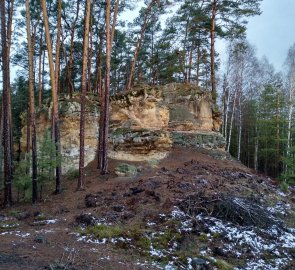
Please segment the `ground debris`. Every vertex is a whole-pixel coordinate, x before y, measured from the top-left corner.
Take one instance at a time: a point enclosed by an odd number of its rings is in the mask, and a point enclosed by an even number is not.
[[[249,198],[238,197],[234,197],[227,194],[214,194],[210,196],[201,193],[197,193],[189,196],[179,204],[180,209],[185,212],[191,215],[205,214],[237,225],[246,226],[255,226],[260,228],[264,228],[275,225],[279,226],[281,222],[278,219],[274,214],[267,210],[267,207],[260,204],[258,200]]]

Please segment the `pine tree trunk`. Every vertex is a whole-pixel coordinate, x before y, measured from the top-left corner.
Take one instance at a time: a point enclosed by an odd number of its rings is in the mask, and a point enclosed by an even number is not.
[[[11,94],[10,75],[10,52],[11,48],[12,32],[12,20],[14,8],[14,0],[10,0],[12,1],[8,1],[8,11],[7,30],[7,55],[8,63],[7,67],[8,79],[9,99],[9,116],[10,126],[11,128],[12,126],[12,115]],[[11,156],[11,161],[13,164],[13,154],[14,156],[13,149],[13,133],[12,128],[10,130],[10,144],[11,144],[10,148],[12,149]]]
[[[40,92],[41,96],[41,102],[42,102],[44,90],[44,85],[45,69],[45,50],[43,50],[43,54],[42,69],[42,74],[41,78],[42,76],[41,83],[41,94]]]
[[[40,107],[42,103],[42,53],[43,55],[42,48],[43,32],[41,32],[40,45],[39,55],[38,68],[38,106]]]
[[[85,128],[85,104],[87,88],[86,76],[87,72],[88,49],[89,33],[90,10],[91,6],[91,0],[87,0],[86,4],[85,13],[84,37],[83,54],[82,72],[81,93],[81,100],[80,127],[80,152],[79,169],[79,173],[78,184],[77,189],[81,190],[84,186],[84,160]]]
[[[201,57],[200,44],[198,44],[197,49],[197,60],[196,75],[196,85],[199,86],[200,68],[200,61]]]
[[[157,1],[158,0],[152,0],[146,10],[144,17],[144,21],[141,27],[141,31],[140,36],[138,39],[136,47],[134,54],[133,60],[132,62],[130,71],[126,88],[127,91],[131,89],[133,78],[134,73],[136,64],[140,49],[141,49],[142,43],[145,35],[145,31],[149,20],[149,14],[153,6]]]
[[[72,80],[73,59],[74,41],[74,40],[76,24],[79,16],[80,6],[80,0],[77,0],[77,2],[75,18],[71,26],[69,26],[70,28],[70,45],[69,60],[67,64],[66,75],[66,84],[70,97],[72,97],[72,95],[75,89],[74,90],[74,85],[72,81]]]
[[[215,20],[216,14],[217,0],[213,0],[212,10],[211,25],[211,30],[210,34],[211,44],[210,52],[211,64],[210,62],[211,70],[211,92],[213,103],[216,104],[217,95],[216,91],[216,87],[215,68]]]
[[[3,118],[3,136],[4,158],[4,206],[7,207],[11,206],[12,202],[12,154],[11,133],[10,108],[9,101],[10,103],[9,82],[8,68],[9,62],[8,58],[7,33],[5,16],[6,12],[5,7],[5,0],[0,0],[1,26],[1,32],[2,54],[2,61],[3,83]]]
[[[55,70],[54,67],[51,40],[49,29],[48,17],[47,13],[46,4],[46,0],[41,0],[42,11],[43,15],[45,31],[46,43],[47,43],[48,57],[50,75],[52,92],[52,101],[53,105],[52,110],[52,120],[53,124],[52,126],[56,151],[56,158],[58,158],[60,151],[60,140],[59,125],[58,102],[58,98],[56,86]],[[61,168],[59,164],[56,168],[56,193],[61,193]]]
[[[100,129],[102,130],[100,135],[103,135],[99,139],[99,146],[101,147],[99,151],[100,156],[99,159],[100,170],[101,174],[108,174],[108,161],[107,157],[108,145],[108,139],[109,117],[109,97],[110,75],[110,71],[111,49],[111,45],[110,12],[110,7],[111,5],[110,0],[107,0],[106,3],[106,64],[105,77],[104,92],[103,96],[101,100],[101,105],[103,109],[103,114],[101,115],[102,119]]]
[[[103,32],[104,31],[100,30],[100,38],[98,51],[96,57],[96,61],[95,76],[94,89],[97,94],[101,97],[102,91],[102,55],[103,37]]]
[[[56,50],[55,65],[55,70],[56,86],[56,90],[58,94],[59,92],[59,81],[60,63],[60,47],[61,29],[61,20],[62,4],[62,0],[58,0],[58,5],[57,30]]]
[[[92,90],[91,79],[91,70],[92,60],[91,62],[92,56],[93,38],[93,4],[91,4],[90,11],[89,29],[88,40],[89,38],[89,43],[87,65],[87,92],[89,92],[89,94]]]
[[[189,60],[188,75],[188,83],[191,83],[191,79],[192,67],[193,58],[194,44],[194,40],[191,45],[189,56]]]
[[[100,111],[99,130],[98,153],[98,170],[99,168],[102,175],[108,173],[108,162],[107,158],[108,144],[108,139],[109,117],[109,95],[110,73],[110,66],[112,47],[115,31],[116,22],[119,8],[119,0],[117,0],[116,3],[114,12],[113,19],[112,29],[110,29],[110,10],[110,3],[108,3],[109,6],[106,7],[106,67],[105,74],[104,91],[102,84],[102,73],[101,69],[102,61],[102,30],[100,33],[100,45],[98,59],[99,76],[100,100]]]
[[[33,68],[33,50],[31,38],[30,27],[30,11],[29,0],[26,0],[25,4],[26,8],[26,28],[27,32],[28,50],[29,73],[29,115],[32,138],[32,203],[34,204],[37,202],[38,198],[37,175],[37,154],[36,131],[35,109],[34,92],[34,73]]]

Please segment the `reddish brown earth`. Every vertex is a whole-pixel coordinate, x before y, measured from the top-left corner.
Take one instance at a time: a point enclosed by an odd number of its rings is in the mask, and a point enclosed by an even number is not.
[[[24,204],[16,205],[9,209],[3,209],[0,213],[0,220],[6,218],[19,224],[16,228],[8,230],[0,229],[0,269],[124,269],[156,269],[151,266],[139,266],[135,262],[143,260],[135,251],[116,248],[109,244],[100,245],[78,241],[75,234],[76,222],[76,217],[84,213],[90,213],[99,219],[102,218],[113,224],[123,224],[130,226],[157,219],[160,213],[167,213],[171,211],[172,207],[191,194],[200,192],[209,195],[218,192],[229,194],[249,195],[251,192],[271,194],[271,189],[260,183],[267,181],[264,177],[257,176],[249,178],[254,172],[235,161],[215,159],[212,155],[205,151],[189,149],[179,147],[173,149],[170,155],[154,168],[144,163],[134,164],[142,169],[136,177],[130,178],[117,177],[113,172],[119,161],[110,160],[110,175],[100,176],[96,168],[96,160],[87,167],[86,175],[85,191],[76,191],[77,179],[64,179],[64,194],[56,195],[49,195],[41,202],[36,205]],[[55,224],[33,225],[38,213],[43,213],[47,219],[57,220]],[[90,198],[90,203],[95,203],[96,207],[85,207],[85,196],[89,194],[95,195]],[[55,261],[64,266],[69,263],[68,268],[54,268]]]

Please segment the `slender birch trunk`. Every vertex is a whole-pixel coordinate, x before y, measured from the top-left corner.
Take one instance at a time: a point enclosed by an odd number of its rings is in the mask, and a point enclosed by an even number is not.
[[[232,110],[231,118],[229,130],[228,140],[227,147],[227,152],[229,152],[231,143],[232,132],[233,124],[234,117],[235,113],[236,101],[237,94],[237,90],[235,90],[233,101],[233,105]]]
[[[287,145],[286,154],[288,159],[290,157],[291,141],[291,135],[292,121],[292,117],[294,108],[294,104],[293,99],[295,86],[294,84],[295,78],[292,77],[291,80],[291,84],[289,89],[288,98],[288,121],[287,140]],[[285,169],[285,173],[287,173],[288,169],[288,165],[286,163]]]
[[[239,123],[238,140],[238,145],[237,158],[240,162],[241,148],[241,144],[242,128],[242,116],[241,101],[241,97],[240,95],[238,99],[239,113]]]

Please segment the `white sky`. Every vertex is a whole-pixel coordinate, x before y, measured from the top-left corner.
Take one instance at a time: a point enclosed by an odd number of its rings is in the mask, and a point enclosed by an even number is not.
[[[277,71],[282,71],[284,62],[286,58],[287,52],[290,46],[295,43],[295,0],[263,0],[261,7],[263,13],[259,16],[254,17],[249,19],[247,34],[249,42],[256,47],[258,56],[261,57],[265,55],[274,66]]]

